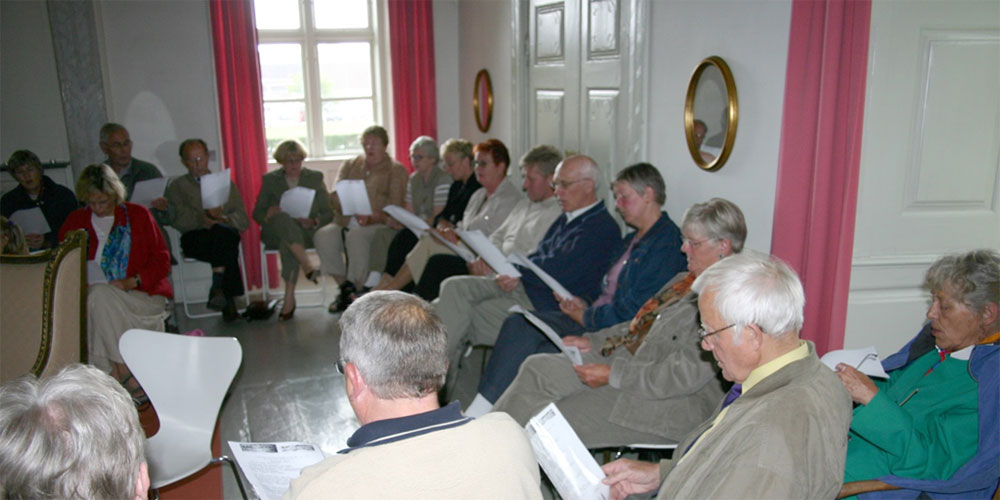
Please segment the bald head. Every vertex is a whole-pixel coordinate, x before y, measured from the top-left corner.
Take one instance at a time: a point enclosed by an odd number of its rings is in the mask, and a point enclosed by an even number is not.
[[[575,155],[566,158],[558,165],[554,178],[555,191],[564,212],[571,212],[589,206],[597,201],[596,190],[600,172],[596,162],[588,156],[582,155]]]

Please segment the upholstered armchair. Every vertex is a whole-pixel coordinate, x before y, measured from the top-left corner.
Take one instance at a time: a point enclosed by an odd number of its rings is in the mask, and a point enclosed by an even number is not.
[[[84,230],[69,232],[64,241],[55,248],[31,255],[0,255],[0,383],[30,373],[40,377],[53,373],[70,363],[87,361],[86,304],[86,281],[87,235]]]

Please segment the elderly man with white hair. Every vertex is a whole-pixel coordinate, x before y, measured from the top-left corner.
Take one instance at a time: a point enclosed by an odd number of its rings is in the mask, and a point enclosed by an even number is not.
[[[538,468],[525,432],[507,414],[495,413],[476,419],[462,415],[457,401],[441,409],[436,396],[444,381],[448,362],[445,354],[446,334],[442,323],[426,301],[400,291],[375,291],[361,297],[347,308],[340,320],[341,329],[339,370],[344,374],[347,397],[361,426],[347,441],[348,448],[302,471],[301,476],[293,481],[284,499],[372,498],[541,498]]]
[[[701,346],[712,353],[722,370],[723,376],[735,384],[713,415],[681,441],[672,459],[655,464],[624,459],[603,465],[614,499],[658,489],[658,498],[834,498],[841,485],[851,413],[850,397],[835,374],[817,359],[814,343],[798,338],[803,321],[804,294],[800,280],[786,264],[762,254],[748,252],[716,262],[694,281],[702,323]]]
[[[67,367],[54,376],[40,380],[29,376],[14,379],[0,387],[0,497],[12,499],[45,498],[74,499],[146,499],[150,483],[147,464],[144,457],[145,436],[130,396],[117,381],[92,366],[76,364]]]

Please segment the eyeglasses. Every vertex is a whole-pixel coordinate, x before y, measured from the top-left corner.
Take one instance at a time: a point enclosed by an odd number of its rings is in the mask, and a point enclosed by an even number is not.
[[[344,375],[345,373],[345,366],[348,361],[344,359],[339,359],[336,363],[336,369],[339,374]]]
[[[683,238],[682,241],[683,244],[687,244],[689,247],[693,249],[711,240],[711,238],[708,238],[698,241],[687,238]]]
[[[710,332],[707,332],[704,325],[701,326],[698,331],[699,338],[702,342],[708,337],[735,326],[735,323]]]
[[[550,187],[554,190],[560,189],[566,190],[572,185],[583,181],[592,180],[588,178],[582,178],[584,179],[579,179],[572,181],[557,181],[550,183]]]

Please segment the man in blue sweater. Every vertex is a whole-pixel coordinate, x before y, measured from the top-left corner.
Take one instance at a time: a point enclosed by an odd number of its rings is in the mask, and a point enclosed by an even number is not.
[[[586,156],[578,155],[566,158],[557,166],[553,185],[563,212],[548,230],[536,250],[527,257],[575,296],[590,302],[600,295],[602,277],[611,264],[621,232],[597,194],[600,171],[594,160]],[[523,277],[518,278],[502,275],[495,278],[475,276],[456,276],[442,282],[439,298],[434,301],[435,310],[447,327],[450,360],[448,386],[452,386],[457,371],[458,361],[465,343],[492,345],[511,306],[516,305],[540,311],[559,310],[559,305],[550,288],[529,269],[518,267]]]

